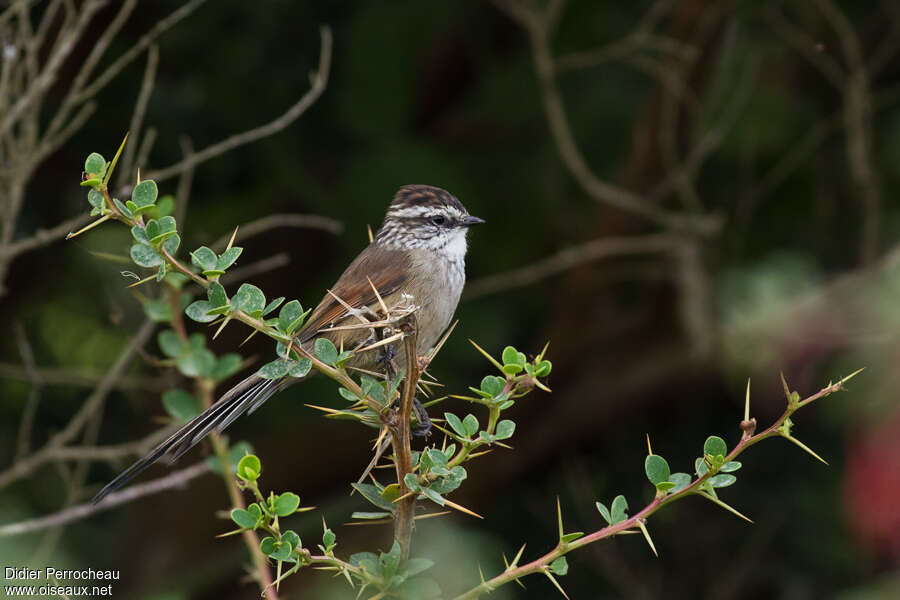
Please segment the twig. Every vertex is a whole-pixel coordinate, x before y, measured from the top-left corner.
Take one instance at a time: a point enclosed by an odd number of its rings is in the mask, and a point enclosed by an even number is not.
[[[533,284],[541,280],[563,272],[581,264],[618,256],[625,256],[672,251],[684,243],[683,238],[674,234],[650,234],[641,236],[607,237],[598,239],[560,251],[553,255],[517,269],[477,279],[467,284],[462,297],[467,300]]]
[[[159,48],[154,44],[149,47],[147,54],[147,63],[128,131],[133,142],[126,145],[120,164],[116,187],[122,187],[134,175],[134,158],[149,99],[153,91],[159,56]]]
[[[281,116],[264,125],[229,137],[222,141],[203,149],[168,167],[147,173],[146,178],[159,182],[172,177],[187,169],[241,146],[274,134],[284,129],[302,115],[319,97],[325,90],[330,72],[332,45],[331,29],[323,26],[320,30],[321,41],[320,48],[320,58],[318,68],[312,78],[312,85],[309,91],[305,94]]]
[[[343,224],[336,220],[318,215],[306,214],[273,214],[247,223],[238,227],[238,234],[242,240],[255,236],[280,227],[288,227],[318,229],[337,235],[343,232]],[[231,232],[216,240],[210,247],[217,251],[223,251],[231,237]]]
[[[36,373],[44,386],[54,385],[84,387],[95,387],[103,375],[92,371],[60,368],[47,368],[35,367]],[[158,392],[169,389],[170,385],[164,380],[157,377],[123,377],[113,385],[115,389],[130,390],[140,390]],[[0,378],[4,378],[25,381],[30,381],[29,372],[25,367],[8,363],[0,363]]]
[[[4,247],[0,245],[0,259],[9,260],[25,252],[59,241],[63,241],[66,234],[78,229],[90,221],[91,217],[86,214],[80,214],[49,229],[39,229],[32,235],[26,238],[21,239]]]
[[[40,402],[41,392],[44,383],[36,366],[33,352],[22,323],[16,323],[13,328],[22,359],[31,384],[31,388],[21,418],[17,439],[16,458],[20,458],[29,452],[31,434],[36,413]]]
[[[208,472],[209,467],[206,461],[202,461],[192,466],[158,479],[139,484],[133,485],[123,490],[110,493],[104,500],[96,504],[90,503],[81,504],[47,516],[15,523],[0,526],[0,537],[23,534],[69,523],[138,499],[143,497],[174,488],[183,487],[190,481]]]
[[[140,347],[146,343],[155,327],[154,323],[148,320],[143,324],[127,346],[118,356],[116,360],[78,411],[60,432],[54,434],[41,449],[16,461],[5,471],[0,472],[0,488],[26,476],[39,466],[47,462],[54,451],[71,441],[79,434],[115,385],[116,381],[121,377]]]

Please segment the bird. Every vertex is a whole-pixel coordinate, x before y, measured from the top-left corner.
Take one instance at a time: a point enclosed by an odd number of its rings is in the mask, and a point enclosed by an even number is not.
[[[470,227],[485,223],[483,219],[471,215],[459,200],[447,190],[428,185],[415,184],[400,186],[389,205],[382,224],[370,242],[350,264],[311,313],[306,323],[293,337],[293,343],[312,353],[316,339],[327,338],[340,348],[358,349],[372,342],[368,328],[335,328],[379,316],[385,307],[415,311],[417,334],[415,351],[420,357],[433,347],[452,320],[465,284],[465,257],[467,250],[467,234]],[[98,492],[92,502],[96,504],[111,492],[122,487],[164,456],[171,453],[174,462],[213,431],[221,432],[241,415],[251,413],[276,393],[306,378],[265,379],[254,373],[227,391],[222,397],[120,474]],[[395,351],[390,345],[387,352],[364,351],[354,354],[346,366],[384,372],[392,357],[403,365],[404,351],[401,344]]]

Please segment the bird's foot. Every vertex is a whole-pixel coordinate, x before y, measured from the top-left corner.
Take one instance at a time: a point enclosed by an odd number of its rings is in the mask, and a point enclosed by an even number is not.
[[[432,430],[432,423],[424,407],[418,399],[414,397],[413,400],[413,413],[416,420],[416,424],[411,426],[411,433],[416,437],[429,437]]]

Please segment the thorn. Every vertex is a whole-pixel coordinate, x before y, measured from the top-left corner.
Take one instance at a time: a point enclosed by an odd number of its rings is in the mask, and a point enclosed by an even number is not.
[[[534,385],[540,389],[549,393],[552,393],[552,390],[541,382],[539,380],[535,379],[534,381]]]
[[[459,322],[457,319],[447,330],[429,354],[428,359],[429,362],[433,361],[436,356]]]
[[[139,185],[141,182],[140,168],[138,168],[137,171],[136,181],[136,185]]]
[[[234,241],[235,241],[239,226],[236,226],[228,243],[225,250],[230,250],[233,245]]]
[[[549,347],[549,339],[545,344],[545,345],[539,354],[536,358],[536,361],[539,362],[542,360],[545,355],[546,352]]]
[[[650,441],[649,434],[646,434],[646,438],[648,451],[648,455],[653,455],[653,454]]]
[[[822,458],[816,453],[807,446],[801,442],[797,439],[787,434],[783,434],[783,438],[784,437],[795,444],[802,449],[821,462],[826,465],[830,464]]]
[[[143,284],[149,281],[156,279],[156,273],[145,278],[133,283],[128,285],[127,288],[133,288]]]
[[[212,337],[213,340],[217,338],[217,337],[228,323],[229,323],[232,317],[227,315],[217,330]]]
[[[651,549],[656,557],[658,557],[657,551],[646,527],[642,519],[637,519],[636,522],[637,526],[639,527]]]
[[[558,523],[558,528],[559,538],[561,539],[564,535],[563,525],[561,512],[561,508],[559,496],[557,496],[556,501],[557,505]]]
[[[485,583],[484,575],[479,562],[478,564],[478,568],[481,584]]]
[[[502,366],[489,354],[477,344],[473,340],[469,339],[469,342],[483,355],[495,366],[502,371]]]
[[[545,575],[548,577],[553,584],[563,596],[565,599],[569,600],[569,598],[561,586],[552,574],[548,570],[544,570]]]
[[[112,215],[108,214],[91,223],[74,233],[68,233],[65,238],[65,240],[71,239],[97,226],[110,219]]]
[[[717,498],[712,496],[705,492],[697,492],[699,495],[707,499],[749,523],[753,524],[754,522],[750,519],[729,505],[725,503]]]
[[[517,564],[521,557],[526,546],[526,544],[523,544],[518,551],[515,557],[512,562],[513,565],[517,565]]]
[[[367,224],[367,230],[369,242],[372,243],[374,240],[373,232],[371,227],[372,226]]]
[[[748,377],[746,389],[745,402],[744,421],[749,421],[749,417],[750,411],[749,412],[750,404],[750,378]]]
[[[384,313],[385,317],[389,316],[389,311],[376,287],[370,278],[367,275],[367,279]]]
[[[791,393],[785,378],[783,372],[780,372],[780,375],[784,390],[786,397],[789,403],[791,400]]]
[[[258,330],[254,329],[251,332],[239,345],[240,348],[242,346],[247,342],[254,336],[258,333]]]
[[[335,409],[309,404],[303,404],[310,408],[316,409],[330,414],[339,414],[342,412]]]
[[[117,164],[118,160],[125,145],[129,136],[130,131],[126,133],[114,157],[109,166],[103,179],[103,184],[107,184]]]
[[[366,347],[357,349],[356,352],[360,353],[368,351],[376,348],[382,346],[386,345],[403,338],[406,335],[402,332],[386,338],[385,338]]]
[[[838,383],[839,386],[841,386],[852,378],[854,377],[866,369],[866,367],[865,367],[858,369],[849,375],[841,379]]]
[[[445,504],[448,506],[466,514],[482,519],[485,518],[480,515],[463,506],[444,498]]]

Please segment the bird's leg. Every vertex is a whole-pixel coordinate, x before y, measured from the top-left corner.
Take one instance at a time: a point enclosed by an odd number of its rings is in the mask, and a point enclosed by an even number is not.
[[[416,419],[416,425],[411,427],[411,433],[416,437],[429,437],[432,429],[432,423],[425,408],[419,400],[414,397],[412,409]]]

